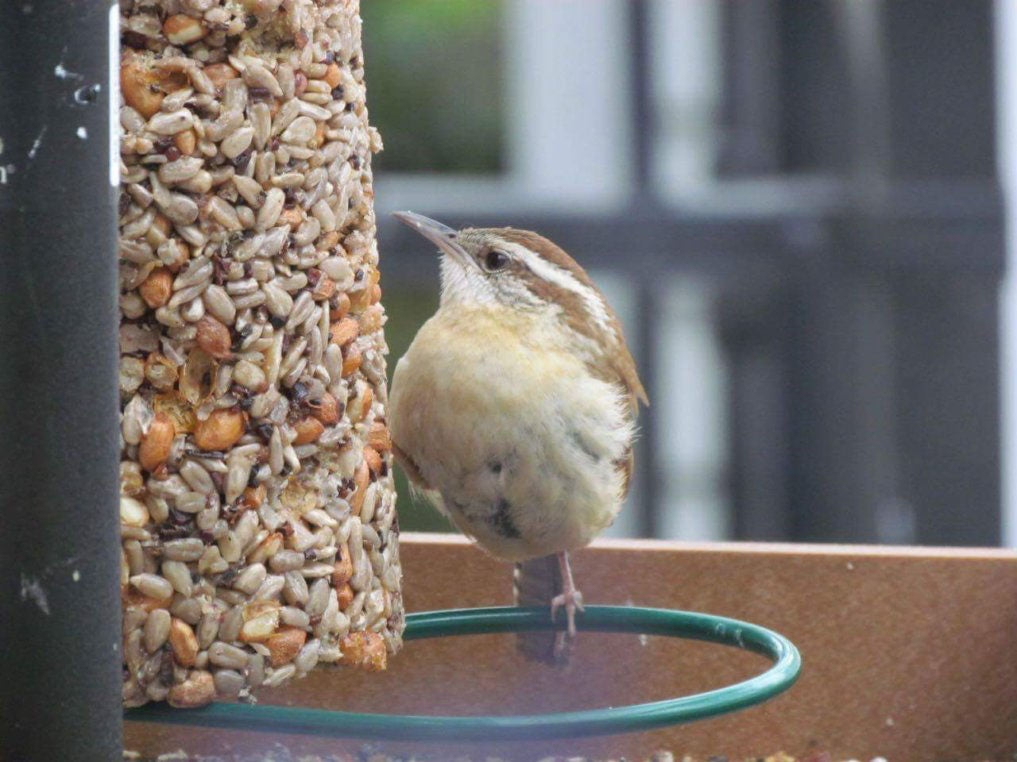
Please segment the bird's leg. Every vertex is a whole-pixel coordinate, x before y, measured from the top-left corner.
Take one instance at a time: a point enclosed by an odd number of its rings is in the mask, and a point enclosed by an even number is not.
[[[570,637],[575,637],[576,633],[575,620],[575,612],[583,610],[582,594],[576,589],[572,574],[567,551],[563,551],[558,554],[558,559],[561,573],[563,592],[552,599],[551,604],[551,616],[553,620],[559,607],[564,606],[566,611],[568,626],[567,632]]]

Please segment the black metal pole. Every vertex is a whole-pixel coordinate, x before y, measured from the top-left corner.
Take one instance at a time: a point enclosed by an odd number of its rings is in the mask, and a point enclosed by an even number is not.
[[[12,760],[114,760],[121,756],[119,555],[117,533],[117,344],[115,225],[116,164],[111,164],[111,68],[117,65],[116,7],[102,2],[69,3],[64,0],[13,0],[0,4],[0,394],[0,509],[3,519],[0,550],[0,758]]]
[[[633,208],[656,209],[660,206],[652,169],[655,128],[652,74],[650,60],[650,7],[646,0],[631,0],[627,7],[630,42],[629,74],[633,164],[633,191],[630,202]],[[643,409],[639,417],[640,439],[637,445],[637,466],[640,477],[637,530],[640,537],[656,537],[661,525],[662,497],[662,474],[658,455],[657,424],[658,408]],[[641,277],[632,282],[638,296],[635,331],[639,370],[652,405],[657,388],[657,354],[656,350],[657,324],[659,317],[659,285],[651,279]]]
[[[628,7],[628,20],[630,40],[630,69],[629,74],[633,156],[634,182],[635,195],[641,201],[656,200],[652,168],[655,127],[650,59],[650,41],[649,37],[650,9],[646,0],[630,0]]]

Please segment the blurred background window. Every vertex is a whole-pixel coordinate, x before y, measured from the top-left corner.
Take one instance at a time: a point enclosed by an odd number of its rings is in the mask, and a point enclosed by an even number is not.
[[[378,172],[497,173],[505,168],[505,137],[503,3],[490,1],[450,0],[423,2],[416,0],[387,0],[362,3],[363,33],[371,90],[370,114],[373,122],[383,130],[385,149],[376,159]]]
[[[996,171],[995,20],[992,2],[936,0],[500,0],[388,0],[362,4],[371,116],[387,147],[375,160],[380,243],[384,258],[391,368],[437,304],[437,262],[427,245],[389,220],[387,212],[409,208],[456,226],[512,225],[544,232],[586,266],[619,313],[654,404],[642,413],[635,485],[612,533],[623,536],[997,545],[1002,537],[999,291],[1004,264],[1003,207]],[[404,527],[447,528],[432,510],[412,500],[400,481]]]

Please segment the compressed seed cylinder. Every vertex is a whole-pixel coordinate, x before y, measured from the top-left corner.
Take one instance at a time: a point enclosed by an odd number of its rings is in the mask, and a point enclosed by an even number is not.
[[[280,683],[342,657],[341,641],[353,628],[383,651],[398,648],[403,626],[397,532],[392,532],[392,473],[385,421],[384,315],[378,295],[371,159],[381,140],[366,119],[358,3],[338,0],[152,0],[121,4],[121,69],[120,330],[122,591],[126,705],[159,699],[185,708]]]

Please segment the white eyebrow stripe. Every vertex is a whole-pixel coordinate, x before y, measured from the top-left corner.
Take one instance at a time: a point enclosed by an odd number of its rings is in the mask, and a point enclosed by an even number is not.
[[[519,258],[536,276],[578,295],[583,301],[589,314],[595,319],[602,331],[611,332],[611,318],[605,302],[597,291],[581,282],[569,271],[546,260],[521,244],[504,242],[502,247]]]

